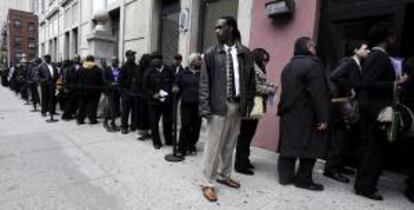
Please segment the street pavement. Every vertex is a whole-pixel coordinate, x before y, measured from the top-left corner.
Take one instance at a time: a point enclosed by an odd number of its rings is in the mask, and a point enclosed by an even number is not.
[[[202,196],[198,181],[203,144],[206,139],[204,132],[198,146],[199,154],[194,157],[188,157],[184,162],[172,163],[164,161],[164,155],[171,151],[171,147],[164,147],[158,151],[154,150],[150,141],[138,141],[133,133],[126,135],[105,132],[101,124],[78,126],[73,122],[60,122],[48,125],[38,112],[30,112],[31,107],[27,106],[8,89],[0,87],[0,210],[25,209],[91,209],[102,210],[133,209],[146,210],[152,209],[173,210],[200,209],[270,210],[281,209],[354,210],[358,209],[369,210],[388,210],[392,209],[405,210],[414,210],[414,204],[408,202],[402,194],[405,177],[388,172],[381,178],[379,189],[383,192],[386,201],[380,202],[373,201],[354,195],[351,184],[342,184],[324,178],[321,174],[321,162],[315,170],[315,180],[324,184],[326,189],[322,192],[310,192],[290,186],[285,187],[278,184],[276,171],[277,155],[272,152],[252,147],[252,161],[256,167],[256,174],[252,176],[234,175],[241,182],[242,188],[238,190],[230,189],[221,185],[217,186],[219,201],[211,204]]]

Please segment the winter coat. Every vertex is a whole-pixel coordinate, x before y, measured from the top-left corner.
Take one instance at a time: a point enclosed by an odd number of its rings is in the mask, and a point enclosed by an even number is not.
[[[282,90],[278,113],[280,117],[280,136],[279,151],[281,155],[289,157],[312,158],[318,158],[324,156],[327,144],[328,136],[326,131],[321,131],[317,130],[318,123],[328,123],[330,115],[329,90],[328,91],[327,79],[320,61],[315,57],[304,55],[294,56],[283,70],[282,74],[281,83]]]

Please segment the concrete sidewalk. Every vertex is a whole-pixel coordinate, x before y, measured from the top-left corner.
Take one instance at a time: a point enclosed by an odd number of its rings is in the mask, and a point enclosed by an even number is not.
[[[99,210],[132,209],[238,209],[254,210],[259,209],[299,209],[347,209],[351,210],[360,209],[368,210],[391,209],[414,210],[414,204],[408,202],[402,194],[404,187],[404,177],[389,173],[383,176],[379,189],[384,193],[385,201],[377,202],[353,195],[351,183],[347,185],[328,180],[321,175],[320,164],[316,170],[315,180],[324,184],[326,189],[324,192],[308,192],[291,186],[283,187],[278,184],[276,170],[277,154],[257,148],[252,148],[252,160],[257,169],[254,177],[234,174],[243,186],[240,190],[230,189],[219,185],[217,189],[220,202],[214,203],[207,202],[202,195],[197,180],[200,169],[201,152],[195,157],[188,157],[183,163],[167,163],[163,156],[171,151],[171,147],[164,147],[159,151],[154,150],[150,141],[143,142],[136,140],[135,134],[122,135],[118,133],[106,133],[101,124],[77,126],[75,122],[60,122],[53,124],[47,124],[40,114],[30,112],[31,106],[22,106],[23,102],[7,89],[0,87],[0,209],[95,209]],[[203,147],[204,134],[198,146],[200,151]]]

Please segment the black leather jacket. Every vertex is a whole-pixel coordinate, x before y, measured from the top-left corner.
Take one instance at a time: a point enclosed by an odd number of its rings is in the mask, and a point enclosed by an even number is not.
[[[206,51],[204,55],[203,65],[200,76],[199,95],[199,108],[201,116],[206,116],[211,114],[218,115],[224,115],[227,113],[226,70],[226,53],[222,44],[217,44]],[[248,116],[253,106],[253,100],[256,92],[255,75],[254,64],[252,55],[249,49],[237,42],[236,46],[238,53],[238,58],[240,73],[240,114],[246,117]]]

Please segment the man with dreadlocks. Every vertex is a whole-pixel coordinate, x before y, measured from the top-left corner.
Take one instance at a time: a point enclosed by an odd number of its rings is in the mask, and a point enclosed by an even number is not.
[[[254,63],[252,55],[248,48],[241,44],[241,36],[237,26],[236,20],[232,17],[221,17],[216,21],[215,30],[218,43],[206,51],[200,77],[199,94],[199,111],[202,116],[207,119],[207,130],[209,139],[206,142],[203,159],[202,170],[203,177],[201,185],[204,196],[210,201],[217,201],[217,196],[214,189],[214,181],[232,188],[240,188],[240,184],[231,178],[232,166],[232,155],[236,144],[241,122],[241,117],[249,115],[253,105],[253,99],[256,92]]]

